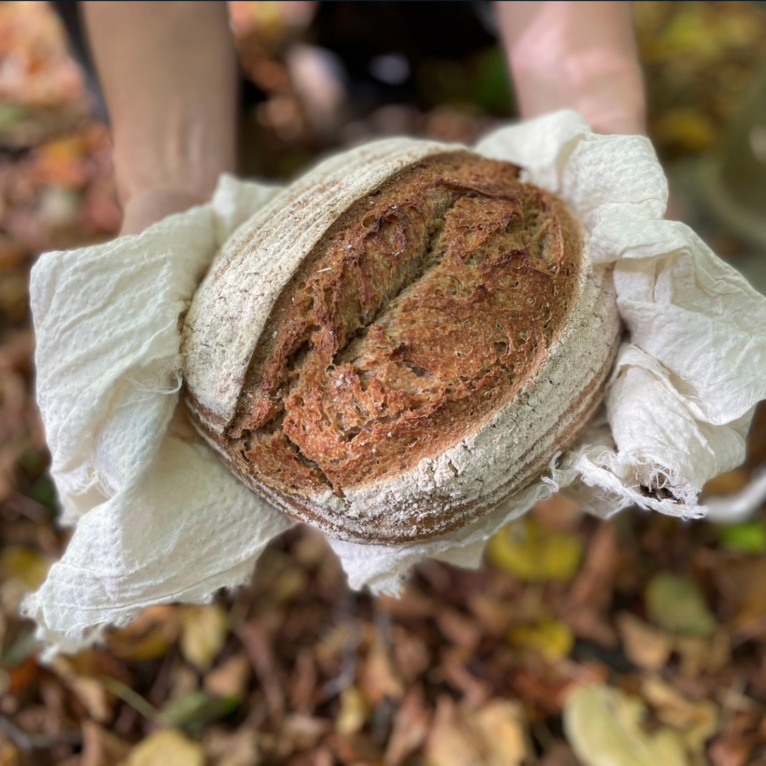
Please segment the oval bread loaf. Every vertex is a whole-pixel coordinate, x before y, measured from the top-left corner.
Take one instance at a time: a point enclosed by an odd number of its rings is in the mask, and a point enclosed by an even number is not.
[[[619,341],[620,326],[610,272],[592,267],[586,256],[586,233],[562,199],[520,179],[518,167],[444,144],[396,138],[371,144],[328,160],[282,192],[237,231],[222,250],[196,294],[185,321],[183,336],[185,396],[196,427],[244,482],[295,519],[318,525],[333,537],[370,543],[395,544],[433,537],[465,525],[529,485],[576,439],[600,402]]]

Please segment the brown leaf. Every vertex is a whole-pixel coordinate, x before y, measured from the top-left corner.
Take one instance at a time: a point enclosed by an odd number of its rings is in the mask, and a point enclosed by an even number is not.
[[[617,636],[605,617],[605,613],[611,601],[614,586],[617,563],[617,539],[616,528],[612,522],[605,522],[599,526],[588,547],[582,567],[570,591],[569,597],[561,615],[562,619],[566,620],[577,636],[611,647],[617,645]]]
[[[416,751],[425,741],[431,719],[430,711],[425,708],[421,686],[417,686],[409,690],[398,709],[394,717],[392,730],[388,743],[384,759],[386,766],[399,766],[408,756]]]
[[[431,667],[431,658],[429,650],[424,641],[413,632],[408,631],[395,624],[392,629],[392,649],[396,666],[405,684],[410,685]]]
[[[282,719],[285,709],[284,685],[276,670],[277,666],[274,657],[271,644],[271,625],[265,625],[261,622],[250,622],[237,627],[237,634],[245,648],[254,670],[267,699],[271,716],[278,721]]]
[[[571,530],[575,528],[582,517],[583,512],[578,502],[559,493],[554,493],[550,498],[538,502],[531,511],[532,515],[544,526],[550,529]]]
[[[427,738],[424,754],[426,763],[430,766],[483,766],[483,760],[481,752],[481,746],[466,727],[454,702],[447,697],[441,697],[438,701],[433,723]]]
[[[281,732],[282,738],[289,742],[297,749],[307,749],[316,745],[323,736],[331,729],[330,722],[309,715],[293,714],[285,717]]]
[[[367,702],[373,707],[377,705],[385,699],[390,698],[396,700],[401,699],[404,693],[404,688],[401,680],[393,667],[389,653],[381,640],[377,639],[373,643],[364,664],[359,683],[360,688]]]
[[[630,612],[620,612],[617,617],[617,625],[626,656],[637,666],[646,670],[654,670],[664,666],[673,650],[674,641],[673,637],[641,620]]]
[[[492,696],[492,689],[489,683],[476,677],[466,668],[465,663],[468,658],[459,650],[448,650],[443,653],[440,668],[442,674],[447,683],[459,691],[469,705],[476,706],[483,704]]]
[[[538,766],[580,766],[579,762],[576,758],[570,747],[566,744],[558,742],[547,750],[545,754],[540,760]]]
[[[111,708],[105,688],[99,680],[78,675],[71,662],[63,656],[58,656],[51,662],[51,668],[66,686],[71,690],[84,706],[93,720],[99,723],[105,723],[111,720]]]
[[[680,636],[676,639],[675,648],[680,657],[681,662],[680,669],[683,675],[693,677],[703,673],[714,674],[724,669],[731,662],[731,652],[730,637],[727,632],[720,630],[707,639],[691,636]]]
[[[93,722],[85,720],[82,725],[83,747],[81,759],[82,766],[114,766],[127,756],[131,748],[131,744],[119,738],[110,732]]]
[[[436,622],[445,637],[457,646],[472,652],[476,649],[481,638],[481,630],[475,621],[454,609],[445,608],[436,615]]]
[[[217,728],[208,728],[203,736],[203,745],[206,753],[211,762],[209,766],[256,766],[260,763],[258,743],[258,732],[245,724],[236,731],[232,732]]]
[[[728,737],[722,736],[716,738],[712,743],[708,749],[708,754],[713,766],[746,766],[750,763],[749,758],[753,748],[753,742],[752,738],[739,736],[735,737]]]
[[[245,694],[251,675],[251,665],[246,655],[241,652],[226,660],[218,667],[205,674],[203,681],[204,689],[213,695],[221,697],[241,697]]]
[[[709,481],[703,486],[703,494],[704,498],[711,497],[725,496],[737,493],[743,489],[749,483],[750,477],[750,472],[743,469],[738,469],[720,475]]]
[[[296,659],[295,670],[290,686],[290,703],[292,708],[301,712],[307,711],[312,707],[317,685],[317,670],[313,650],[309,648],[304,648],[299,651]]]
[[[642,679],[641,690],[644,699],[652,706],[658,719],[680,733],[685,745],[690,752],[699,753],[703,750],[704,743],[718,731],[719,719],[716,704],[707,701],[691,702],[686,699],[671,686],[656,676],[647,676]]]
[[[178,609],[172,606],[155,606],[144,610],[140,616],[126,628],[107,633],[107,648],[114,656],[120,659],[137,661],[154,659],[165,655],[178,636],[179,630]]]

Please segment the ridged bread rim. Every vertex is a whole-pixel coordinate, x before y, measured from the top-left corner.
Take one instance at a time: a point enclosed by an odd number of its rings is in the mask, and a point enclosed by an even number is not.
[[[205,426],[222,436],[234,417],[251,358],[277,300],[303,261],[339,216],[361,197],[370,193],[392,175],[429,156],[452,151],[467,151],[463,146],[430,141],[396,138],[369,143],[325,160],[280,193],[242,225],[225,244],[196,293],[184,323],[182,349],[185,383],[191,398],[190,405]],[[301,210],[300,225],[296,226],[296,210]]]

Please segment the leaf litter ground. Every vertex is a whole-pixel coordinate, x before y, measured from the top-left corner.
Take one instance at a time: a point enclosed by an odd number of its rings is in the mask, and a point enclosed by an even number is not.
[[[570,501],[556,496],[493,539],[481,570],[468,572],[433,562],[417,567],[401,600],[351,593],[321,534],[297,528],[267,549],[249,586],[204,606],[160,606],[148,610],[126,630],[110,632],[104,646],[40,666],[31,626],[16,617],[20,597],[38,586],[67,541],[55,524],[55,493],[48,475],[44,435],[33,397],[33,337],[28,314],[28,277],[33,256],[43,250],[108,239],[120,226],[111,173],[108,131],[90,118],[82,80],[63,50],[61,32],[43,3],[7,3],[0,6],[0,53],[21,63],[10,80],[0,78],[0,565],[0,766],[204,766],[375,764],[443,766],[537,764],[549,766],[641,764],[739,766],[766,762],[766,512],[727,528],[628,511],[606,524],[587,517]],[[655,139],[666,155],[702,150],[723,119],[725,105],[714,96],[755,60],[753,29],[764,25],[745,4],[732,4],[734,16],[720,26],[715,4],[644,3],[638,20],[653,102]],[[421,114],[415,124],[430,135],[468,140],[496,117],[451,104]],[[723,496],[739,491],[766,460],[766,409],[759,410],[749,442],[747,464],[713,482],[707,491]],[[265,138],[281,146],[273,173],[302,164],[319,146],[307,120]],[[293,99],[283,60],[257,49],[249,58],[268,98]],[[703,93],[691,107],[675,108],[674,90],[684,77]],[[705,42],[688,65],[689,28]],[[655,71],[661,63],[673,74],[664,93]],[[234,3],[241,24],[260,18]],[[381,125],[381,114],[370,116],[369,130]]]

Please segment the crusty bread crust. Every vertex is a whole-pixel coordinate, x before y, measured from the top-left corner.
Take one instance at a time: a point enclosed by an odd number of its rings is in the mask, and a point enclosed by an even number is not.
[[[184,331],[186,395],[195,424],[244,482],[296,519],[316,524],[338,538],[377,543],[397,543],[433,537],[468,523],[527,486],[544,471],[555,453],[568,447],[581,432],[601,398],[621,333],[609,273],[593,270],[584,255],[586,235],[562,200],[518,179],[518,167],[439,145],[400,140],[382,154],[382,173],[371,172],[367,190],[359,184],[306,250],[285,255],[292,268],[273,292],[244,371],[239,350],[239,394],[222,409],[197,374],[201,365],[210,382],[205,356],[214,345],[223,361],[220,378],[227,377],[226,332],[217,331],[223,320],[209,314],[211,296],[219,302],[242,291],[231,277],[263,260],[275,233],[267,218],[246,224],[209,274],[191,307]],[[298,232],[313,214],[311,203],[296,197],[282,199],[281,213]],[[302,181],[305,189],[337,186],[338,181],[320,167]],[[346,172],[354,173],[352,155]]]

